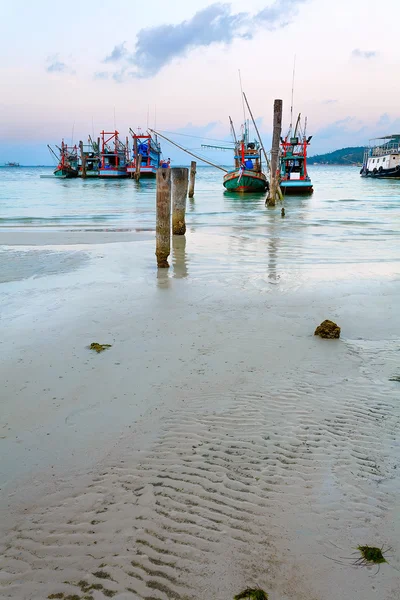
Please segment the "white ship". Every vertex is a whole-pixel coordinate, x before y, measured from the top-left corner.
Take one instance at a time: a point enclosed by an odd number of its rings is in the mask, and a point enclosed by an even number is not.
[[[371,144],[365,149],[362,169],[360,173],[362,177],[385,178],[400,178],[400,133],[370,140],[376,144]]]

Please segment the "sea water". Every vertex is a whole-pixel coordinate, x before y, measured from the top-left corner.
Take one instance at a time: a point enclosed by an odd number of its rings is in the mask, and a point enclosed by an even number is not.
[[[198,167],[194,200],[187,201],[187,219],[188,233],[215,233],[216,255],[227,252],[237,261],[247,261],[252,264],[263,262],[262,256],[266,251],[280,265],[312,266],[349,264],[372,265],[398,272],[400,260],[400,180],[377,180],[361,178],[357,167],[314,166],[309,169],[314,186],[314,194],[307,196],[288,196],[284,201],[286,216],[281,216],[280,203],[275,209],[265,208],[265,194],[237,194],[225,191],[222,184],[223,173],[215,168]],[[116,180],[98,179],[68,179],[60,180],[40,177],[53,173],[50,168],[0,168],[0,231],[89,231],[100,231],[155,230],[155,180],[142,178],[139,184],[129,178]]]

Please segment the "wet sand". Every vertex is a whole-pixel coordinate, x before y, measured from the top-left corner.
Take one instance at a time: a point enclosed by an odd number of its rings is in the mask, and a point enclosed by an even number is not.
[[[399,451],[398,429],[400,420],[399,383],[389,380],[398,373],[398,278],[377,266],[334,274],[326,270],[282,271],[271,253],[267,268],[251,275],[235,253],[216,259],[215,248],[226,240],[191,234],[176,242],[170,272],[156,273],[153,241],[74,247],[88,256],[77,269],[3,284],[2,317],[7,324],[2,333],[0,374],[3,385],[1,440],[1,580],[3,598],[38,600],[59,593],[99,599],[113,595],[118,599],[228,599],[246,587],[261,586],[273,600],[398,599],[400,586]],[[388,547],[389,564],[373,569],[351,567],[359,543]],[[328,342],[313,336],[314,327],[329,317],[342,326],[342,339]],[[99,356],[87,349],[92,341],[113,345]],[[93,583],[104,588],[88,590]]]

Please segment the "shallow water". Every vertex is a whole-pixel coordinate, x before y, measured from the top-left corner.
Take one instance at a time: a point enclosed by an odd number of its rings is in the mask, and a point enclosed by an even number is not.
[[[211,168],[198,167],[195,199],[187,204],[187,222],[190,232],[218,233],[231,239],[225,250],[249,262],[259,262],[260,252],[275,253],[275,258],[280,264],[293,265],[348,264],[383,263],[398,263],[400,256],[398,241],[400,229],[400,181],[377,181],[360,178],[358,167],[310,167],[315,193],[311,196],[285,198],[286,218],[282,218],[279,210],[265,209],[263,194],[237,195],[223,191],[221,171]],[[50,168],[1,168],[0,173],[0,231],[20,230],[96,230],[155,229],[155,180],[142,179],[139,185],[130,179],[113,181],[103,180],[65,180],[41,179],[39,175],[52,173]],[[219,243],[218,253],[224,251]]]

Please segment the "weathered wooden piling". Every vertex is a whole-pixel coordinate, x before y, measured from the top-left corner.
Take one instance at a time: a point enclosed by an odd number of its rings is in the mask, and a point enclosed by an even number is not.
[[[83,142],[81,141],[80,140],[79,144],[81,159],[81,165],[82,169],[81,174],[82,178],[86,178],[86,156],[84,153],[83,146]]]
[[[197,166],[196,161],[191,161],[190,171],[189,188],[188,198],[193,198],[194,196],[195,185],[196,167]]]
[[[188,168],[172,168],[172,229],[174,235],[184,235],[186,231],[185,217],[186,209],[186,201],[188,190],[188,175],[189,171]]]
[[[171,169],[157,168],[156,183],[157,187],[156,196],[156,250],[157,264],[158,268],[169,268],[168,257],[170,253],[171,223]]]
[[[282,114],[283,102],[279,99],[275,99],[274,104],[273,131],[273,135],[271,151],[271,158],[270,171],[271,175],[270,180],[270,187],[267,202],[268,206],[275,206],[277,194],[281,198],[280,185],[279,187],[278,165],[279,149],[282,126]]]
[[[136,159],[136,168],[134,176],[137,182],[138,181],[140,180],[140,171],[142,159],[142,155],[140,154],[139,154]]]

